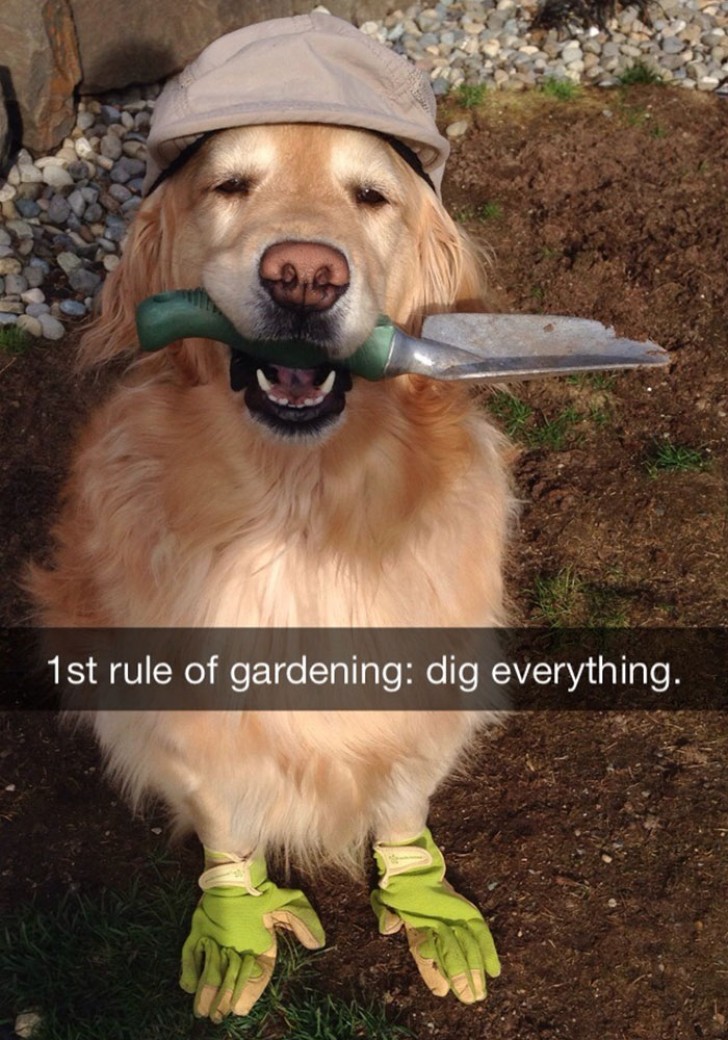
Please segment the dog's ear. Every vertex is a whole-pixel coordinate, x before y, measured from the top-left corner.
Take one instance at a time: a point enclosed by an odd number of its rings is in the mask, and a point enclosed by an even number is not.
[[[486,251],[479,247],[456,225],[434,193],[426,189],[418,222],[416,263],[419,268],[412,280],[411,316],[414,320],[423,318],[429,314],[451,310],[483,311],[491,308],[486,272],[488,261]]]
[[[170,207],[163,205],[166,185],[162,185],[142,205],[135,216],[123,245],[121,262],[108,276],[102,290],[100,312],[81,339],[77,364],[82,369],[108,362],[116,358],[135,355],[138,348],[135,319],[136,307],[145,297],[164,290],[168,265],[168,252],[172,229],[168,226],[170,219]]]

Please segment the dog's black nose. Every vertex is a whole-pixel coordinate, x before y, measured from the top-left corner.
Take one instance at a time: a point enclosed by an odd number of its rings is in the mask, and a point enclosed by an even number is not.
[[[284,308],[301,311],[324,311],[331,307],[349,286],[349,268],[345,256],[337,249],[322,243],[294,241],[284,241],[272,244],[262,256],[259,267],[259,279],[275,303]]]

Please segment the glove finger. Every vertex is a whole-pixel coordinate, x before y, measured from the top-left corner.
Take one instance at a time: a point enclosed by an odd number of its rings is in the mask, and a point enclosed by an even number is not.
[[[237,951],[224,947],[220,952],[222,980],[217,990],[211,997],[207,1006],[207,1014],[213,1023],[219,1024],[230,1011],[230,999],[241,970],[243,959]]]
[[[275,943],[268,952],[257,957],[247,955],[237,984],[231,996],[230,1007],[231,1012],[236,1015],[247,1015],[264,991],[271,979],[276,959],[276,948]]]
[[[499,958],[493,938],[489,928],[485,921],[481,921],[473,924],[471,928],[477,939],[481,952],[483,962],[487,975],[492,978],[498,977],[501,972],[501,967]]]
[[[484,999],[486,995],[485,970],[480,945],[477,938],[466,924],[452,927],[440,950],[444,972],[450,981],[453,992],[463,1003],[470,1004]]]
[[[441,970],[436,951],[432,929],[415,929],[405,926],[410,951],[420,974],[427,986],[434,995],[441,997],[446,996],[450,990],[450,983]]]
[[[309,907],[305,915],[300,916],[291,909],[280,909],[265,915],[263,919],[265,926],[270,930],[277,927],[293,932],[297,939],[308,949],[319,949],[325,945],[325,934],[322,926],[313,909]]]
[[[190,935],[184,943],[181,959],[180,987],[187,993],[195,993],[204,964],[204,949],[198,937]]]
[[[223,976],[223,966],[220,948],[214,940],[204,937],[198,942],[204,953],[204,964],[197,987],[193,1004],[193,1011],[196,1017],[206,1017],[222,982]]]

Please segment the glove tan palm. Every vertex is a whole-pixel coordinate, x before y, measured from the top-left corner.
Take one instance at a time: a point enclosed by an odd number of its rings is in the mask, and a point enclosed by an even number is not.
[[[374,852],[380,876],[379,888],[371,894],[371,903],[378,920],[380,934],[394,934],[404,927],[410,950],[423,980],[435,995],[444,996],[451,991],[464,1003],[470,1004],[484,999],[487,991],[486,978],[500,975],[500,964],[493,939],[480,911],[471,903],[455,892],[445,880],[445,864],[442,854],[435,844],[429,830],[424,832],[405,846],[375,844]]]
[[[182,989],[195,995],[192,1009],[197,1017],[207,1017],[218,1024],[227,1014],[244,1015],[249,1012],[270,981],[275,964],[277,949],[275,928],[290,930],[302,944],[310,949],[321,948],[325,942],[325,935],[317,915],[301,890],[279,888],[268,879],[265,862],[260,858],[219,865],[207,871],[200,878],[203,894],[193,914],[191,932],[183,947],[180,983]]]

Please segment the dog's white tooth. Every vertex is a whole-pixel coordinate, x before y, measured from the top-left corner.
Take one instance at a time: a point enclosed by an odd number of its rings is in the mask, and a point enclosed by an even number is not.
[[[271,383],[260,369],[256,369],[256,374],[257,380],[260,387],[264,392],[269,393],[272,387]]]
[[[323,392],[324,395],[328,394],[333,387],[335,380],[336,376],[336,372],[332,369],[325,381],[321,384],[319,389]]]

